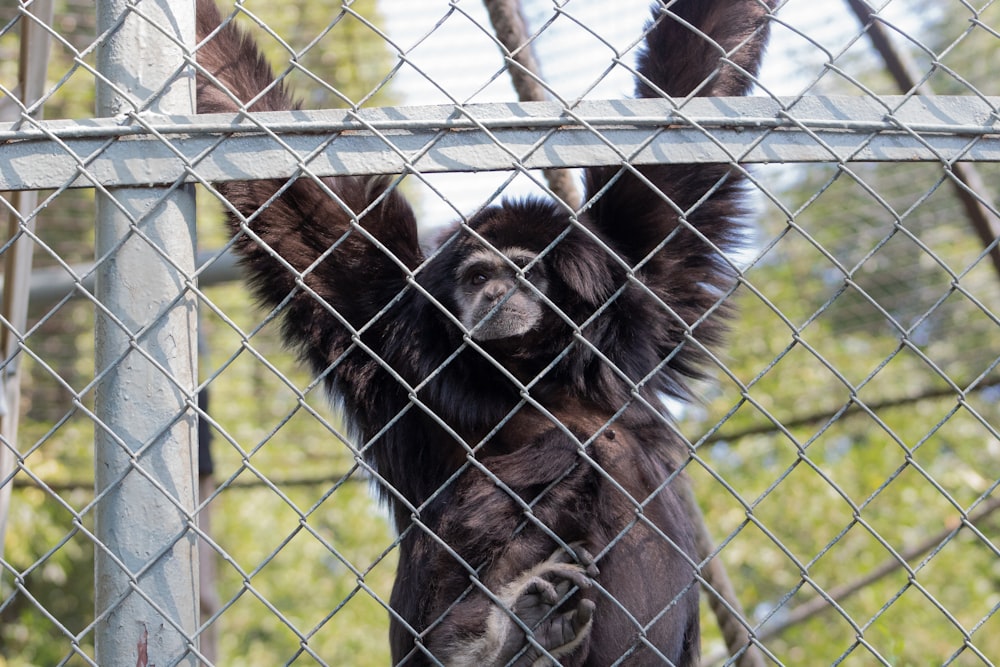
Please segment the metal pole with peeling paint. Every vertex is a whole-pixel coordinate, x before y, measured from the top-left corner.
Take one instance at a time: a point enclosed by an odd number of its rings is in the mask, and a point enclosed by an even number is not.
[[[196,422],[192,408],[196,378],[196,298],[188,287],[195,268],[195,206],[191,185],[172,188],[134,187],[109,189],[98,194],[96,233],[97,281],[96,364],[99,383],[95,402],[96,534],[96,662],[104,667],[196,665],[198,621],[197,539],[193,528],[197,494]],[[194,0],[100,0],[96,3],[99,35],[97,104],[99,116],[119,118],[126,126],[171,113],[192,113],[194,106],[194,74],[184,63],[184,52],[195,40]],[[143,168],[122,163],[119,169]]]

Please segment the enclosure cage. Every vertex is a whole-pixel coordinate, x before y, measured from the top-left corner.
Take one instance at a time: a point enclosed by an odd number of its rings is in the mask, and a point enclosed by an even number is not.
[[[3,243],[0,477],[0,665],[387,665],[389,600],[400,540],[372,491],[381,481],[323,387],[282,344],[281,310],[256,306],[241,278],[214,183],[384,174],[415,203],[424,237],[505,197],[549,196],[582,213],[580,168],[654,163],[727,165],[747,175],[744,247],[730,257],[737,283],[721,300],[735,307],[726,342],[690,402],[664,401],[687,448],[682,468],[693,492],[705,665],[1000,665],[1000,217],[997,200],[1000,153],[1000,4],[991,0],[783,0],[770,18],[771,38],[763,69],[749,97],[632,100],[635,61],[650,0],[452,0],[448,2],[218,0],[221,13],[251,33],[304,110],[205,116],[195,113],[195,1],[98,0],[0,0],[0,188],[7,228]]]

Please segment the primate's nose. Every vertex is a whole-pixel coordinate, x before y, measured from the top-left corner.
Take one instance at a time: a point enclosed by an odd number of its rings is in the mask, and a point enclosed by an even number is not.
[[[506,294],[508,287],[503,281],[493,281],[484,289],[484,293],[487,299],[494,301],[498,300]]]

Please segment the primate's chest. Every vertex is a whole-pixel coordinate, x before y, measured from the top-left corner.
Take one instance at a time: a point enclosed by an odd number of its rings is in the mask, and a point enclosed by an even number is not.
[[[629,429],[627,422],[613,416],[584,401],[564,398],[558,401],[545,404],[525,404],[507,414],[496,424],[472,435],[478,459],[512,454],[528,447],[543,446],[547,443],[560,442],[571,444],[586,450],[602,441],[613,441]]]

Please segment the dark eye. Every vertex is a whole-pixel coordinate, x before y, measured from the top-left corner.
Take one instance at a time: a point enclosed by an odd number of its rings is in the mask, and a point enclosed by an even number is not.
[[[526,279],[533,280],[545,279],[546,275],[545,266],[537,262],[529,266],[531,267],[524,271]]]
[[[484,273],[480,272],[471,274],[469,281],[470,283],[475,286],[483,285],[487,282],[488,278]]]

